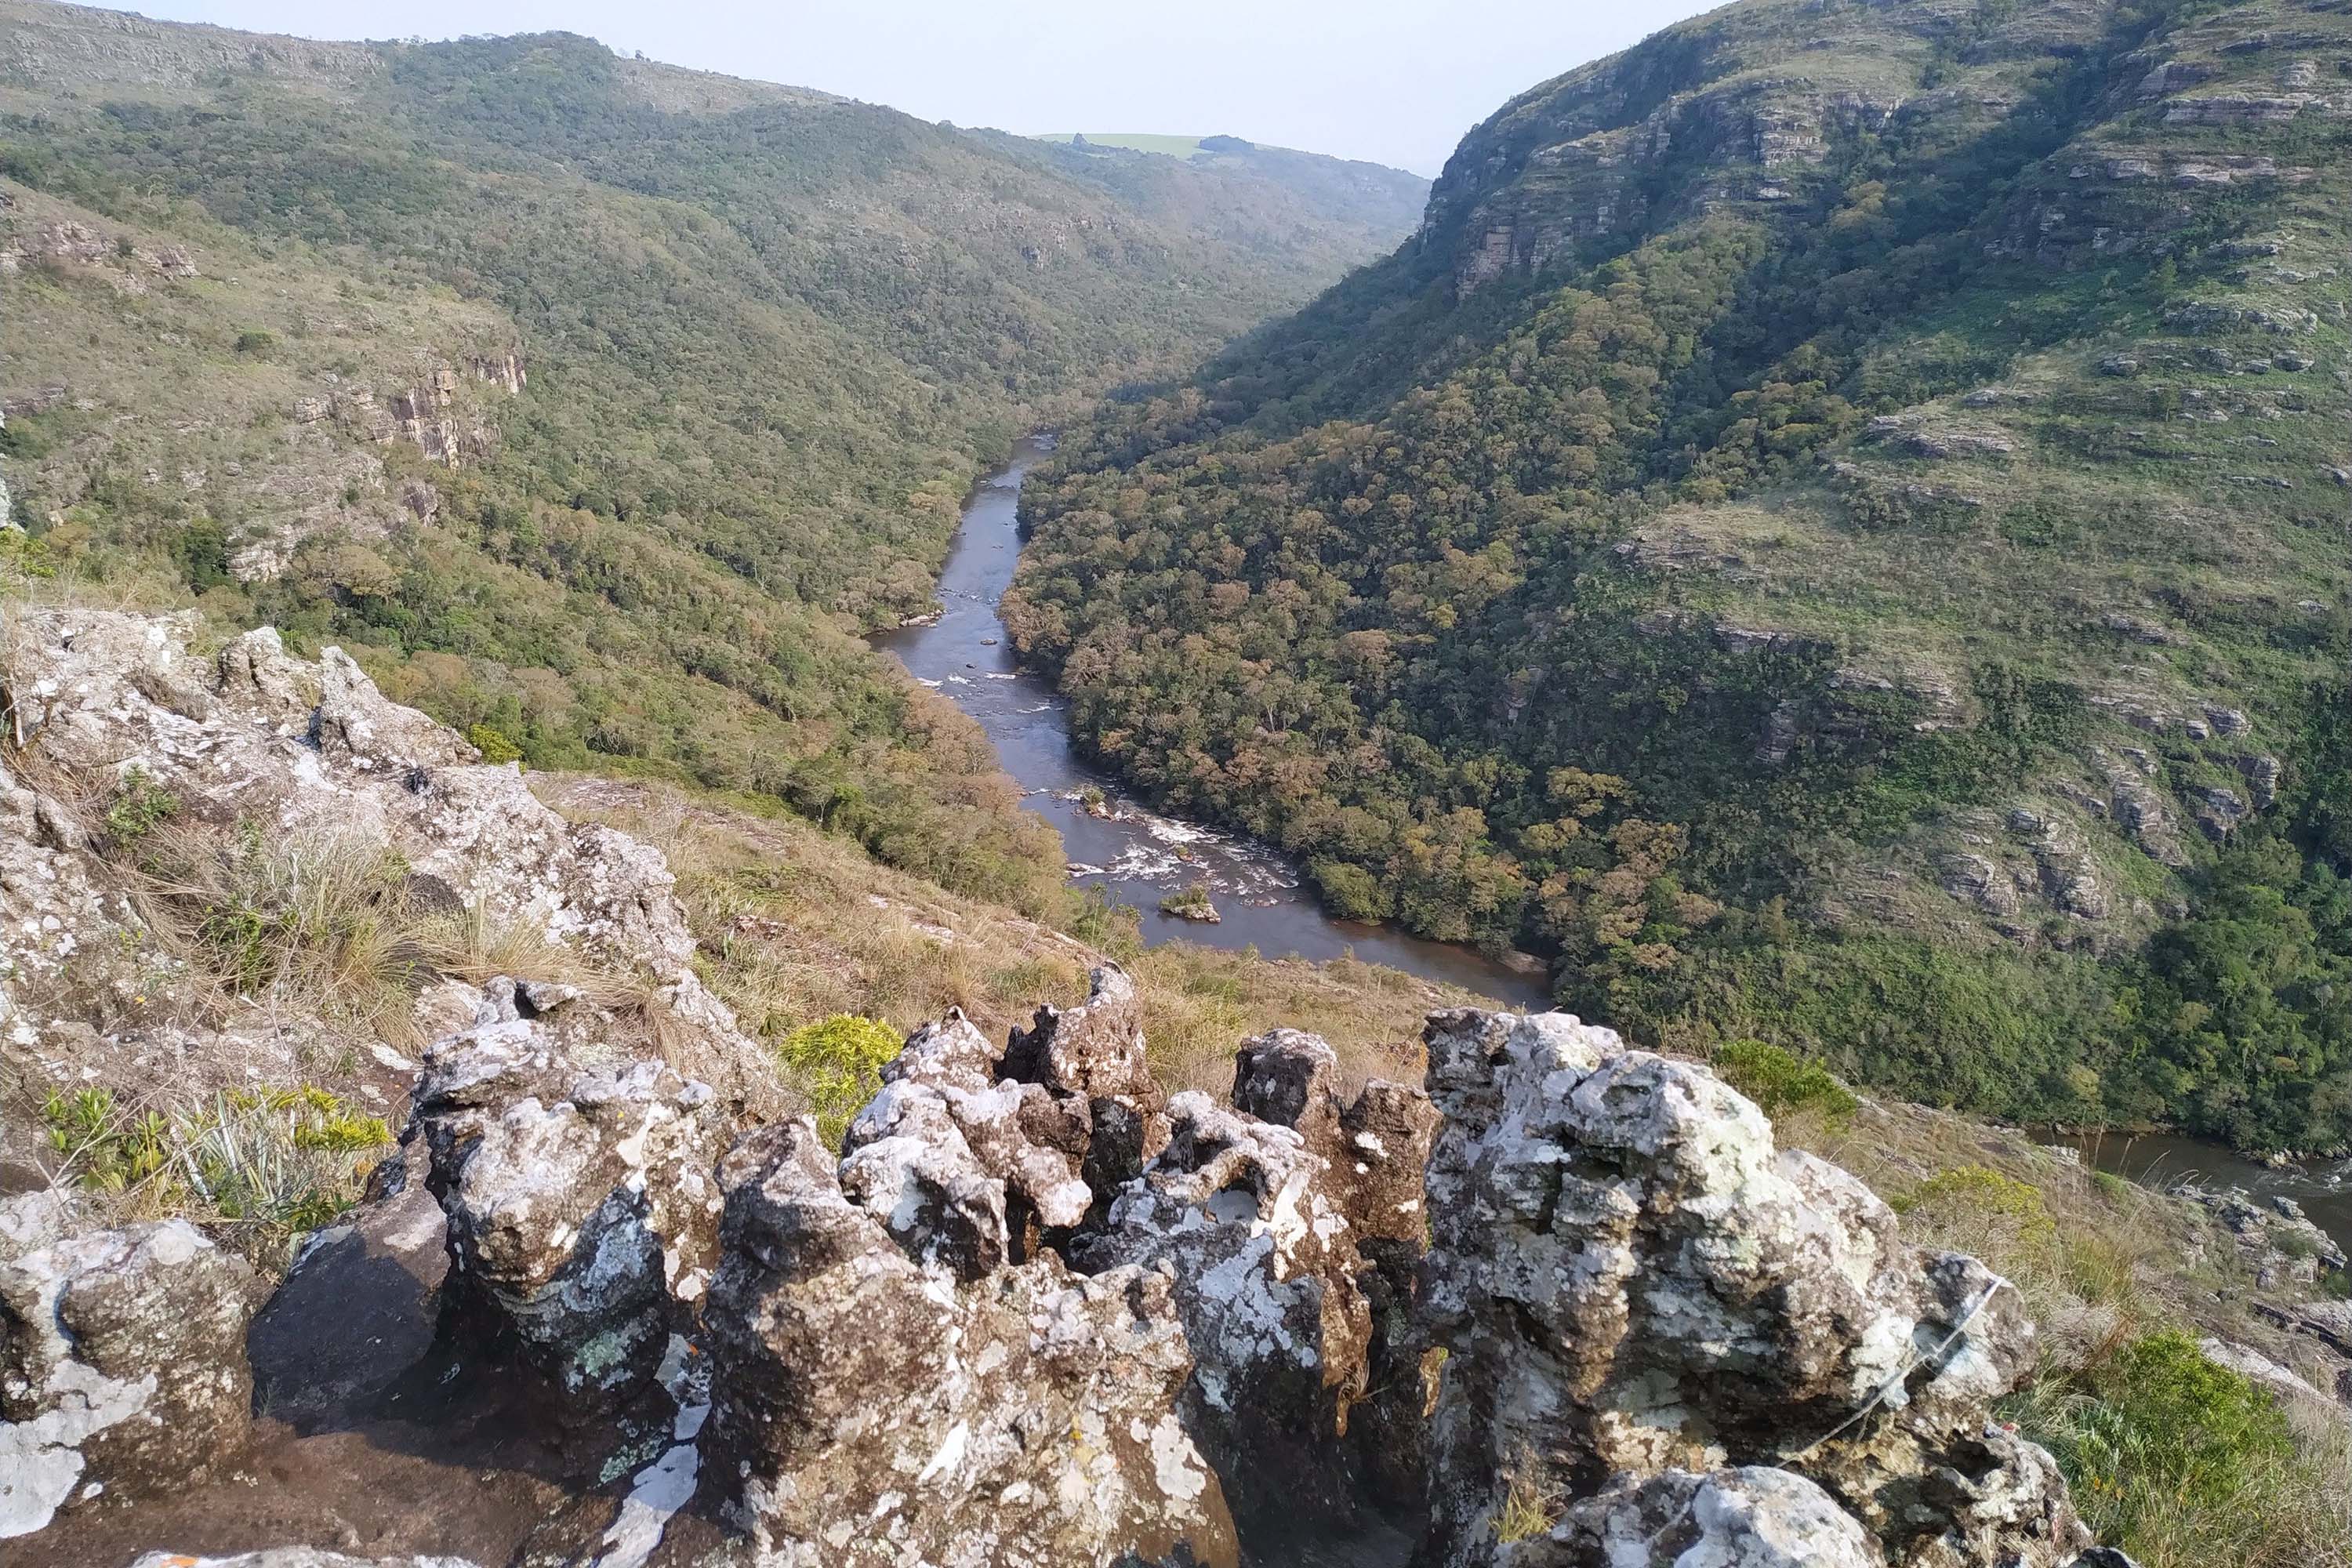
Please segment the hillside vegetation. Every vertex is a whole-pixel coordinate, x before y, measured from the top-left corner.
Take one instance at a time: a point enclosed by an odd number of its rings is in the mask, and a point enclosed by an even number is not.
[[[869,652],[855,634],[922,610],[967,485],[1017,435],[1117,382],[1177,368],[1397,242],[1412,217],[1391,191],[1360,201],[1348,181],[1294,184],[1292,163],[1118,159],[922,122],[881,107],[626,59],[566,34],[421,45],[307,43],[23,0],[0,0],[0,473],[26,531],[15,563],[139,605],[197,604],[216,630],[272,621],[300,645],[342,641],[401,697],[535,764],[634,768],[780,798],[901,864],[1037,909],[1060,899],[1059,853],[1004,787],[975,731]]]
[[[1565,999],[1652,1040],[1694,1047],[1755,1035],[1912,1098],[2024,1117],[2176,1123],[2262,1150],[2352,1143],[2352,710],[2345,695],[2352,423],[2347,314],[2352,16],[2330,3],[2182,0],[1748,0],[1522,94],[1464,140],[1413,241],[1177,384],[1125,396],[1071,435],[1024,497],[1032,543],[1006,616],[1026,656],[1059,674],[1084,745],[1174,806],[1244,826],[1302,855],[1334,909],[1437,935],[1552,953]]]

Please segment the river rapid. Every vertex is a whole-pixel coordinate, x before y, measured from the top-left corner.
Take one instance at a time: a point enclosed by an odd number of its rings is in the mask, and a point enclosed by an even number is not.
[[[1319,961],[1349,955],[1466,989],[1517,1008],[1550,1006],[1547,983],[1463,946],[1417,939],[1387,928],[1336,920],[1324,912],[1294,863],[1265,844],[1153,812],[1076,754],[1068,729],[1068,704],[1047,681],[1020,669],[996,607],[1018,561],[1017,500],[1024,476],[1052,448],[1050,437],[1018,442],[1010,463],[975,487],[937,585],[943,610],[935,619],[879,636],[877,645],[896,654],[917,680],[941,692],[983,728],[1007,773],[1063,837],[1074,882],[1102,887],[1112,900],[1139,909],[1147,942],[1180,939],[1212,946]],[[1204,882],[1223,920],[1211,925],[1160,913],[1163,897]],[[1101,816],[1087,809],[1088,792],[1099,792]]]

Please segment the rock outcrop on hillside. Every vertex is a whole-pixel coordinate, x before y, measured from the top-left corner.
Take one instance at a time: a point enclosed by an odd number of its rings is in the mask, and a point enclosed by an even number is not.
[[[1564,1015],[1433,1014],[1425,1086],[1348,1083],[1324,1039],[1282,1028],[1241,1043],[1230,1095],[1165,1094],[1151,1075],[1136,987],[1107,964],[1082,1006],[1044,1009],[999,1046],[959,1012],[914,1032],[836,1151],[756,1090],[762,1055],[686,968],[694,946],[660,854],[610,829],[572,827],[424,716],[390,703],[339,653],[306,663],[259,632],[198,663],[168,622],[63,609],[25,616],[9,694],[39,763],[0,823],[0,888],[19,961],[6,992],[16,1027],[94,1066],[136,1047],[128,1026],[62,1032],[75,1001],[175,976],[113,968],[145,917],[110,884],[101,835],[75,806],[76,780],[214,833],[352,836],[392,857],[416,899],[505,909],[540,935],[549,973],[430,980],[415,998],[423,1047],[398,1153],[377,1170],[368,1202],[305,1247],[254,1331],[255,1272],[183,1219],[118,1226],[54,1194],[0,1206],[0,1532],[33,1534],[85,1502],[194,1487],[275,1419],[327,1431],[454,1381],[518,1382],[530,1450],[562,1477],[563,1508],[529,1528],[522,1558],[625,1568],[740,1558],[795,1564],[1223,1564],[1281,1560],[1382,1518],[1391,1541],[1419,1529],[1427,1568],[1719,1561],[1946,1568],[2065,1568],[2083,1540],[2055,1466],[1988,1417],[2032,1362],[2017,1294],[1973,1259],[1906,1247],[1890,1211],[1850,1174],[1775,1146],[1763,1115],[1704,1068],[1638,1051]],[[653,997],[626,1005],[553,973],[582,951]],[[332,1562],[312,1543],[246,1540],[289,1565]]]
[[[497,984],[475,1027],[433,1047],[413,1100],[412,1128],[431,1155],[427,1184],[446,1211],[454,1304],[482,1315],[490,1332],[512,1335],[527,1359],[557,1381],[567,1396],[590,1403],[624,1399],[653,1379],[673,1328],[687,1326],[715,1268],[720,1196],[713,1170],[737,1131],[708,1087],[650,1059],[594,1068],[577,1062],[550,1027],[515,1007],[534,988]]]
[[[1698,1509],[1706,1487],[1755,1495],[1757,1465],[1792,1472],[1808,1485],[1776,1489],[1748,1517],[1832,1521],[1817,1560],[2000,1568],[2061,1568],[2089,1544],[2053,1459],[1992,1422],[1991,1405],[2031,1373],[2034,1331],[2014,1288],[1973,1258],[1905,1246],[1891,1211],[1858,1180],[1811,1155],[1775,1149],[1769,1125],[1755,1107],[1702,1068],[1626,1048],[1614,1034],[1559,1014],[1524,1017],[1465,1011],[1434,1015],[1426,1032],[1430,1094],[1444,1116],[1427,1176],[1433,1233],[1422,1307],[1448,1357],[1431,1449],[1433,1521],[1423,1560],[1434,1566],[1617,1562],[1600,1546],[1629,1519]],[[1538,1540],[1498,1545],[1498,1522],[1509,1512],[1608,1491],[1604,1519],[1580,1504]]]
[[[63,1067],[55,1041],[76,1038],[118,1087],[137,1087],[137,1063],[170,1076],[175,1094],[294,1066],[287,1043],[255,1037],[275,1023],[267,1012],[225,1007],[185,969],[103,866],[100,850],[122,847],[119,804],[132,800],[170,831],[206,831],[235,858],[279,854],[294,865],[346,862],[394,878],[409,909],[470,919],[490,935],[577,946],[591,963],[630,976],[661,1022],[665,1055],[732,1100],[782,1108],[759,1054],[688,966],[695,947],[660,853],[601,824],[572,824],[538,800],[513,764],[488,765],[454,731],[384,698],[353,659],[330,647],[314,661],[290,656],[275,630],[250,631],[208,659],[189,651],[194,620],[58,606],[12,615],[6,689],[26,778],[0,773],[0,958],[11,964],[9,1047],[22,1052],[44,1039],[45,1062]],[[647,1034],[606,1008],[585,1008],[633,1048],[646,1048]],[[166,1020],[174,1043],[163,1052],[149,1045]]]
[[[1232,1564],[1238,1550],[1215,1479],[1176,1415],[1173,1396],[1192,1365],[1165,1274],[1130,1268],[1076,1278],[1051,1253],[1029,1263],[982,1262],[971,1247],[970,1213],[927,1204],[912,1223],[890,1190],[843,1191],[857,1156],[838,1166],[808,1121],[761,1129],[729,1156],[722,1263],[707,1317],[716,1401],[707,1439],[709,1484],[722,1511],[762,1552],[789,1563],[911,1562],[1022,1564],[1179,1561]]]

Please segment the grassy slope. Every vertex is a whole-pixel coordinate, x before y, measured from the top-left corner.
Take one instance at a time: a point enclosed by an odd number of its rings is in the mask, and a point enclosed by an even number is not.
[[[957,132],[824,95],[627,61],[565,35],[425,47],[314,44],[6,0],[0,86],[0,296],[10,323],[0,465],[47,568],[151,605],[196,599],[222,628],[275,620],[299,642],[346,641],[388,682],[460,727],[487,723],[539,763],[633,767],[782,797],[905,864],[1041,909],[1059,897],[1056,855],[1004,790],[975,734],[849,635],[923,607],[965,486],[1011,436],[1132,374],[1172,368],[1395,241],[1410,215],[1328,189],[1304,204],[1276,170],[1158,162],[1098,178],[1091,159],[1007,137]],[[456,465],[369,428],[397,396],[447,370]],[[513,352],[529,370],[520,395],[474,374]]]
[[[2352,1037],[2330,1000],[2344,957],[2332,824],[2347,781],[2325,740],[2347,640],[2346,228],[2347,26],[2326,5],[2084,4],[1843,6],[1735,5],[1524,94],[1465,140],[1415,240],[1160,397],[1120,405],[1069,437],[1026,501],[1034,538],[1010,616],[1030,656],[1060,669],[1087,742],[1171,801],[1245,822],[1308,855],[1336,904],[1445,934],[1549,944],[1583,1002],[1664,1039],[1770,1033],[1910,1094],[2043,1114],[2177,1119],[2258,1145],[2337,1146],[2352,1136]],[[2254,978],[2238,943],[2310,952]],[[2150,942],[2200,950],[2150,975],[2137,962]],[[2179,927],[2227,900],[2231,935]]]

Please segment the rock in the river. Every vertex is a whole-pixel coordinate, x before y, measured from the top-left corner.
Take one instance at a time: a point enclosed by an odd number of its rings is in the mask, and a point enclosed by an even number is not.
[[[1990,1420],[1990,1405],[2032,1369],[2033,1334],[2016,1290],[1969,1257],[1927,1254],[1900,1241],[1894,1215],[1860,1181],[1809,1154],[1777,1150],[1761,1112],[1703,1068],[1624,1047],[1613,1033],[1558,1014],[1530,1017],[1461,1010],[1433,1015],[1426,1033],[1429,1094],[1443,1116],[1426,1178],[1433,1231],[1423,1302],[1438,1343],[1448,1351],[1431,1444],[1433,1521],[1423,1561],[1448,1567],[1523,1560],[1497,1549],[1496,1526],[1513,1495],[1586,1497],[1611,1484],[1635,1488],[1669,1472],[1777,1465],[1816,1482],[1898,1568],[2059,1568],[2088,1543],[2053,1461]]]
[[[242,1450],[250,1426],[251,1380],[243,1342],[257,1294],[254,1272],[243,1259],[215,1246],[185,1221],[171,1220],[104,1230],[76,1230],[73,1206],[56,1193],[38,1193],[0,1203],[0,1539],[43,1529],[61,1506],[105,1494],[133,1499],[177,1486]]]
[[[461,1310],[482,1312],[494,1329],[511,1333],[527,1359],[587,1405],[627,1396],[653,1375],[674,1322],[693,1312],[715,1263],[719,1196],[714,1164],[735,1131],[707,1087],[654,1061],[583,1067],[540,1017],[520,1016],[509,1002],[507,1013],[431,1047],[413,1104],[411,1136],[423,1139],[431,1159],[428,1184],[447,1215],[452,1290]],[[510,982],[493,993],[511,998]]]
[[[1179,1422],[1173,1404],[1192,1365],[1166,1275],[1131,1268],[1074,1278],[1054,1255],[975,1271],[963,1253],[936,1247],[916,1224],[886,1216],[848,1198],[812,1121],[759,1129],[727,1156],[723,1260],[705,1316],[715,1404],[704,1438],[706,1489],[731,1524],[749,1532],[764,1561],[800,1565],[925,1563],[953,1568],[1181,1561],[1230,1564],[1238,1552],[1218,1481]],[[965,1219],[942,1212],[934,1223],[956,1231]]]

